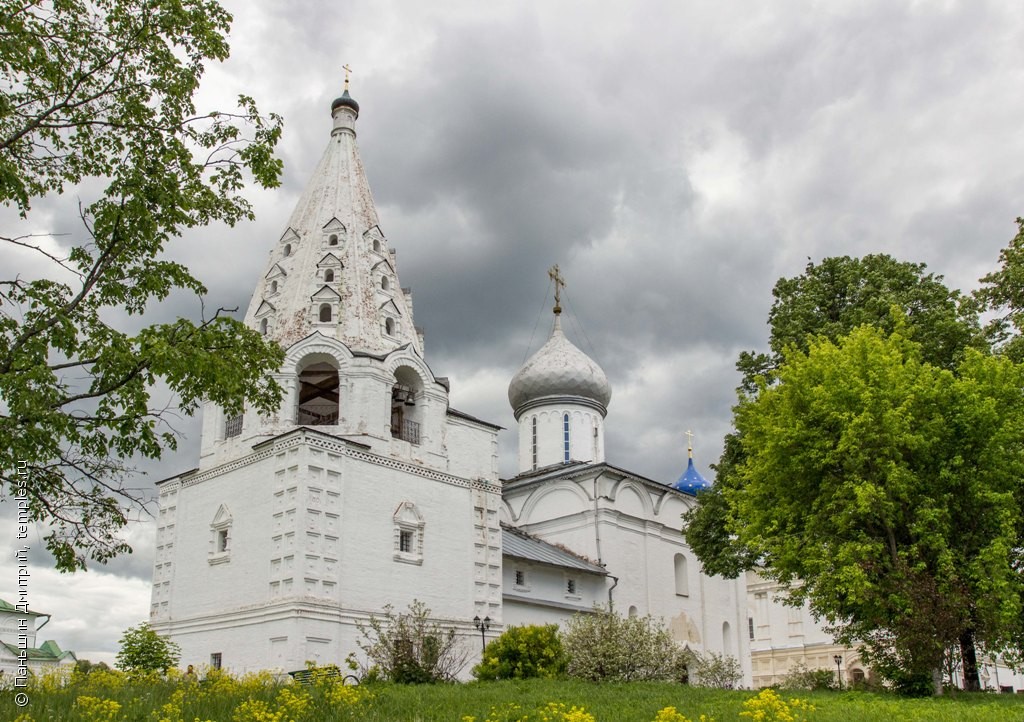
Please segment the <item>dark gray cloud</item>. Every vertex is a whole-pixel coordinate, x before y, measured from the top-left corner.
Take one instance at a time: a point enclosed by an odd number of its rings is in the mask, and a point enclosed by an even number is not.
[[[168,252],[194,269],[210,290],[207,307],[245,307],[266,259],[328,139],[330,100],[340,93],[344,62],[353,66],[352,93],[362,107],[358,128],[361,151],[384,229],[397,253],[402,283],[413,288],[417,322],[427,332],[427,360],[436,373],[452,377],[454,406],[512,428],[506,385],[528,352],[540,347],[550,327],[547,268],[557,261],[569,281],[570,337],[603,365],[615,389],[606,427],[610,462],[668,482],[686,468],[684,430],[693,428],[698,466],[708,477],[730,423],[737,352],[764,346],[772,286],[780,276],[800,274],[809,258],[884,252],[923,263],[967,291],[993,266],[1021,208],[1024,96],[1024,6],[995,3],[876,2],[788,6],[741,3],[306,3],[301,16],[287,3],[234,2],[233,59],[211,70],[200,106],[229,108],[236,93],[246,92],[285,117],[283,186],[251,193],[258,220],[235,227],[190,231]],[[191,423],[189,440],[152,475],[158,478],[195,465],[197,427]],[[110,579],[145,580],[148,557],[112,565]],[[159,308],[160,317],[198,313],[196,299],[174,296]],[[501,437],[502,473],[514,474],[514,433]],[[42,208],[38,217],[53,228],[66,217],[58,203]]]

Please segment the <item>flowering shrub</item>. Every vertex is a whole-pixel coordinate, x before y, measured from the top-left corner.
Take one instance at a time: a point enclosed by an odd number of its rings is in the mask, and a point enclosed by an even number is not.
[[[567,670],[569,676],[595,681],[671,680],[680,678],[687,659],[686,654],[672,639],[668,631],[649,616],[626,618],[614,612],[600,610],[595,613],[574,615],[568,622],[562,635],[562,642],[569,659]]]
[[[808,669],[803,662],[796,662],[789,670],[783,679],[780,686],[787,690],[815,690],[834,689],[836,685],[836,677],[831,669]]]
[[[562,643],[558,635],[558,624],[510,626],[501,636],[487,644],[482,661],[472,669],[473,676],[481,680],[541,678],[555,677],[565,672],[567,662]]]
[[[75,702],[75,706],[83,719],[87,722],[116,722],[121,705],[115,701],[88,696],[79,696]]]
[[[700,655],[695,655],[696,667],[696,679],[692,681],[699,686],[727,689],[733,689],[742,677],[742,669],[737,659],[728,655],[721,655],[711,652],[706,652]]]
[[[383,618],[371,615],[366,625],[358,625],[363,639],[358,644],[365,654],[387,679],[400,683],[425,683],[455,680],[468,661],[468,653],[453,627],[444,627],[430,618],[431,611],[421,602],[414,600],[407,612],[396,614],[390,604],[386,606]]]
[[[740,713],[740,717],[748,717],[754,722],[807,722],[809,714],[815,711],[815,707],[805,700],[795,698],[785,701],[772,688],[765,688],[758,695],[746,701],[743,706],[744,710]]]

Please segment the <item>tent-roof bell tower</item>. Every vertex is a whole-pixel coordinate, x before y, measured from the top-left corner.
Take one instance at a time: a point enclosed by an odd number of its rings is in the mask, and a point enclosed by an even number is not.
[[[332,128],[327,146],[268,259],[264,275],[256,288],[246,316],[247,324],[287,347],[316,332],[342,342],[353,352],[384,355],[406,344],[419,356],[423,356],[422,341],[414,325],[411,296],[398,280],[396,257],[380,227],[376,209],[357,147],[355,126],[360,106],[349,94],[347,73],[343,94],[331,103]]]

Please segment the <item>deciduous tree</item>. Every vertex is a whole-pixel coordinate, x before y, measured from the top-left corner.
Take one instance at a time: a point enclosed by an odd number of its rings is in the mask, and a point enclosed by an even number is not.
[[[757,394],[759,378],[771,383],[788,346],[806,351],[812,339],[823,337],[836,341],[865,323],[891,333],[896,323],[920,345],[923,359],[942,368],[953,368],[967,347],[985,348],[979,330],[975,305],[944,285],[942,277],[926,272],[926,265],[901,261],[884,254],[871,254],[862,258],[828,257],[819,263],[809,262],[802,275],[779,279],[773,290],[774,301],[768,316],[770,331],[767,352],[742,351],[736,365],[742,376],[740,391],[748,395]],[[744,455],[740,432],[735,430],[725,438],[722,457],[715,466],[717,484],[701,494],[700,503],[683,518],[687,542],[698,555],[706,572],[733,578],[755,564],[758,557],[726,531],[728,510],[721,497],[721,487],[729,483]]]
[[[975,295],[986,309],[993,311],[996,315],[986,326],[985,330],[991,344],[1017,362],[1024,362],[1024,218],[1017,218],[1018,232],[999,256],[1000,269],[980,279],[983,285]]]
[[[153,672],[166,673],[168,669],[177,665],[180,658],[180,649],[177,644],[160,636],[146,622],[127,629],[120,640],[120,649],[116,657],[116,667],[127,672]]]
[[[184,319],[148,325],[143,315],[177,289],[203,296],[205,287],[186,267],[165,257],[166,247],[182,230],[218,221],[230,224],[252,217],[250,205],[238,194],[249,178],[262,186],[276,186],[281,165],[272,152],[282,129],[278,116],[261,116],[251,98],[242,97],[237,113],[197,113],[193,99],[206,63],[226,59],[230,15],[213,0],[63,0],[59,2],[0,2],[0,200],[9,211],[0,230],[0,256],[6,277],[0,280],[0,479],[8,489],[17,482],[28,492],[30,516],[48,527],[46,542],[62,571],[84,568],[88,559],[103,561],[130,549],[117,534],[143,499],[124,483],[133,456],[157,458],[176,438],[150,399],[154,384],[163,383],[177,395],[180,410],[189,414],[206,398],[235,413],[246,403],[267,412],[278,405],[282,391],[266,374],[283,360],[282,351],[219,310],[195,323]],[[59,239],[39,227],[52,215],[35,218],[32,206],[43,195],[59,216],[78,215],[77,231]],[[71,211],[55,197],[73,187],[82,198]],[[43,273],[18,270],[48,264]],[[111,320],[120,316],[133,331]]]
[[[945,647],[956,645],[972,656],[976,641],[997,648],[1020,638],[1024,595],[1021,548],[1024,459],[1024,369],[1007,359],[968,350],[953,372],[924,361],[922,346],[907,339],[899,328],[891,335],[865,325],[835,343],[819,337],[806,352],[790,347],[771,385],[762,379],[756,394],[743,396],[734,414],[743,454],[734,474],[718,483],[727,508],[727,531],[764,561],[764,574],[788,586],[794,603],[805,600],[834,626],[841,642],[861,642],[881,664],[923,677],[940,668]]]

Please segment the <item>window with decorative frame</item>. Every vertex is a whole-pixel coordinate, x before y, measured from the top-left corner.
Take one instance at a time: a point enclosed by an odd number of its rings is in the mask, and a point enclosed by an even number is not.
[[[225,504],[221,504],[216,513],[210,525],[210,550],[208,556],[208,561],[210,565],[224,563],[230,561],[231,545],[231,529],[233,520],[230,512]]]
[[[419,511],[413,503],[409,501],[400,503],[393,516],[394,532],[393,536],[394,542],[393,559],[398,562],[421,565],[423,560],[425,523]]]

